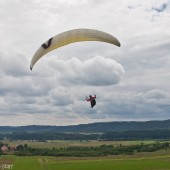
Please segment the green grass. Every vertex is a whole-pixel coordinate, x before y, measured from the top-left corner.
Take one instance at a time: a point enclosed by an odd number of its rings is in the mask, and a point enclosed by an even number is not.
[[[49,169],[50,170],[56,169],[65,170],[77,170],[75,169],[82,170],[96,170],[94,169],[101,170],[114,170],[112,169],[121,170],[150,170],[161,170],[163,169],[170,170],[170,165],[169,160],[163,159],[148,159],[144,160],[140,159],[137,159],[133,160],[106,160],[80,161],[63,161],[54,163],[50,163],[48,167]]]
[[[122,155],[118,157],[112,156],[113,157],[89,158],[84,158],[54,157],[36,157],[38,156],[32,157],[33,156],[27,157],[20,157],[9,155],[11,156],[5,156],[4,160],[13,160],[12,162],[13,166],[12,170],[51,170],[88,170],[125,170],[170,170],[170,154],[165,154],[161,153],[160,155],[156,154],[157,155],[141,156],[136,157],[134,156],[130,157],[124,156]]]
[[[85,158],[69,157],[42,157],[38,156],[32,157],[34,156],[19,157],[11,155],[7,155],[1,158],[0,159],[0,165],[5,163],[14,165],[12,170],[170,170],[170,149],[166,150],[160,150],[155,152],[151,152],[137,153],[134,155],[120,155],[104,157],[89,157]],[[121,144],[126,145],[140,144],[142,143],[146,144],[151,143],[155,143],[155,141],[80,141],[82,142],[76,141],[57,141],[41,142],[15,141],[8,143],[12,145],[17,144],[23,144],[27,143],[29,146],[34,147],[45,148],[75,146],[98,146],[103,144],[110,145],[110,144],[117,145]]]
[[[36,157],[15,157],[14,160],[14,165],[12,169],[13,170],[24,170],[22,169],[27,170],[41,170],[42,168],[41,164],[40,163]]]

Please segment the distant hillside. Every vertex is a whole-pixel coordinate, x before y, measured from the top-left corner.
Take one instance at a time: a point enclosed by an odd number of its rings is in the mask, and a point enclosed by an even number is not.
[[[142,130],[156,130],[154,129],[161,130],[170,130],[170,120],[165,120],[163,121],[152,121],[140,122],[134,121],[114,122],[103,122],[97,123],[85,124],[66,126],[43,126],[39,125],[23,126],[16,127],[8,126],[0,126],[0,133],[23,132],[61,132],[59,133],[67,132],[71,132],[75,133],[79,132],[83,133],[90,133],[109,132],[117,132],[121,131]]]

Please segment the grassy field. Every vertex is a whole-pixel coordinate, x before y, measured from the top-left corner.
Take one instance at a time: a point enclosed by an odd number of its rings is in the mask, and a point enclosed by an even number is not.
[[[115,169],[120,170],[143,170],[150,169],[154,170],[170,169],[170,164],[168,159],[144,159],[146,160],[142,159],[124,160],[104,160],[100,159],[102,160],[93,160],[73,161],[66,161],[54,162],[50,164],[48,166],[51,170],[56,168],[62,170],[73,170],[77,169],[82,170],[95,170],[93,169],[102,170],[111,170]]]
[[[54,147],[57,148],[72,146],[99,146],[104,144],[107,145],[125,145],[131,145],[145,143],[143,144],[155,143],[155,141],[154,140],[138,141],[94,141],[65,141],[67,140],[63,141],[59,140],[58,141],[54,141],[40,142],[21,141],[11,141],[13,142],[5,141],[10,145],[18,145],[23,144],[21,145],[28,144],[29,147],[36,148],[49,148],[49,149]]]
[[[56,157],[48,156],[50,157],[44,156],[20,156],[6,155],[0,157],[0,170],[6,170],[2,167],[5,165],[13,165],[12,170],[96,170],[114,170],[112,169],[119,170],[170,170],[170,149],[164,150],[153,152],[135,153],[134,155],[120,155],[100,157]],[[10,145],[16,145],[28,143],[27,144],[32,147],[45,148],[59,147],[58,148],[62,147],[73,146],[97,146],[105,144],[108,145],[129,145],[145,143],[155,143],[155,141],[80,141],[58,141],[38,142],[18,141],[9,142]]]
[[[117,157],[113,157],[89,158],[72,158],[64,157],[66,158],[54,157],[27,157],[7,156],[3,157],[5,158],[0,158],[0,164],[4,163],[8,164],[12,164],[13,166],[12,170],[57,170],[55,169],[62,170],[96,170],[94,169],[101,170],[114,170],[112,169],[119,170],[170,170],[170,154],[168,155],[160,155],[154,156],[141,157],[137,156],[127,157],[121,156]]]

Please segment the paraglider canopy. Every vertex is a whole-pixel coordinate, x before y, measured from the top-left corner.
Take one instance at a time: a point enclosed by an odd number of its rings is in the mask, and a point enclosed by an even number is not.
[[[34,55],[31,61],[30,65],[30,69],[32,70],[35,63],[42,57],[46,54],[53,50],[71,43],[83,41],[99,41],[109,43],[120,47],[120,42],[113,36],[107,33],[101,31],[90,29],[75,29],[73,30],[67,31],[59,34],[51,38],[46,42],[41,45]]]

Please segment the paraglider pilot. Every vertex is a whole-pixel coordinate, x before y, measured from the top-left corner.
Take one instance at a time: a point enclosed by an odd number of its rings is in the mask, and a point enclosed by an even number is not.
[[[86,97],[86,100],[91,102],[91,108],[92,108],[96,105],[96,101],[95,98],[96,100],[96,95],[94,93],[94,96],[89,95],[91,96],[88,97],[90,98]]]

